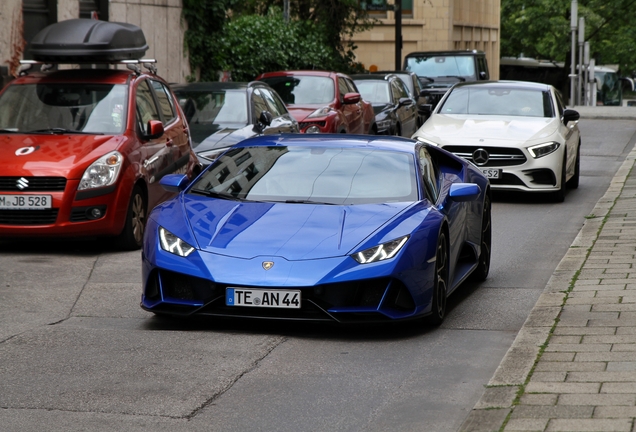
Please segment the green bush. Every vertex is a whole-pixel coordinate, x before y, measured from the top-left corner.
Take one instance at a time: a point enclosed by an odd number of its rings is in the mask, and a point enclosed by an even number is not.
[[[265,16],[253,15],[241,16],[227,23],[215,43],[218,48],[218,58],[222,59],[222,69],[231,71],[233,81],[250,81],[263,72],[279,70],[310,69],[336,69],[341,67],[341,58],[335,50],[327,45],[322,34],[312,24],[305,21],[295,21],[285,22],[281,13],[269,13]]]

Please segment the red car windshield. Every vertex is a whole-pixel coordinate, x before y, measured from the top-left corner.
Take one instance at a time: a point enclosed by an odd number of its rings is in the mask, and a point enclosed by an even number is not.
[[[296,75],[292,76],[269,77],[260,79],[271,86],[281,97],[286,105],[322,105],[331,103],[335,98],[335,91],[334,82],[330,77]]]
[[[9,85],[0,97],[0,132],[36,133],[51,130],[102,134],[115,134],[122,133],[126,125],[127,85],[87,84],[41,83],[39,84]]]

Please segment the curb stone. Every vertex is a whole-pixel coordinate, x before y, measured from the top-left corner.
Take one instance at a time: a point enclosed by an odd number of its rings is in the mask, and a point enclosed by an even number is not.
[[[632,148],[613,178],[608,189],[585,221],[577,236],[549,280],[545,288],[487,386],[483,394],[460,428],[459,432],[482,432],[501,431],[514,409],[516,401],[523,395],[525,387],[542,352],[547,346],[553,330],[563,310],[573,280],[582,269],[589,252],[599,237],[607,217],[621,194],[636,160],[636,148]],[[517,430],[544,430],[547,424],[547,419],[542,419],[539,423]],[[606,118],[585,115],[586,118]],[[623,119],[614,115],[613,119]],[[634,115],[625,118],[633,119]],[[508,424],[510,426],[523,426]]]

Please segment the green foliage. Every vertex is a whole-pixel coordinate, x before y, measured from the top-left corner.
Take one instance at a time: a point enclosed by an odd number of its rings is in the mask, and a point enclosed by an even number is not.
[[[184,0],[183,17],[188,25],[184,42],[189,53],[192,70],[200,70],[200,79],[204,81],[217,81],[219,70],[230,70],[234,81],[250,80],[262,72],[277,70],[302,69],[336,70],[350,73],[363,71],[362,66],[355,61],[355,46],[351,41],[351,35],[368,28],[374,23],[359,8],[358,0],[290,0],[290,20],[285,22],[282,12],[283,0]]]
[[[325,44],[320,32],[308,23],[301,21],[294,21],[286,24],[281,13],[270,12],[267,16],[247,15],[241,16],[227,24],[222,36],[217,42],[217,47],[219,54],[223,59],[223,69],[232,71],[232,79],[236,81],[250,81],[263,72],[277,70],[302,69],[310,69],[328,67],[333,64],[334,51]]]
[[[571,37],[570,18],[571,0],[501,0],[501,55],[518,57],[521,53],[527,57],[563,61],[568,60],[571,47]],[[636,34],[636,0],[578,0],[578,17],[585,17],[585,40],[590,42],[590,51],[597,64],[619,64],[625,75],[636,69],[636,49],[634,45]],[[578,49],[578,32],[577,34],[577,51]]]

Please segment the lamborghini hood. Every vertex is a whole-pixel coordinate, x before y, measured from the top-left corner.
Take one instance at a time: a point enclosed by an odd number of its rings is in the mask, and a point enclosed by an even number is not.
[[[219,200],[189,195],[184,196],[185,217],[190,221],[197,245],[204,251],[233,257],[249,259],[259,255],[279,256],[289,260],[300,260],[326,258],[345,255],[369,236],[408,207],[412,203],[371,204],[348,206],[303,204],[246,202]]]

